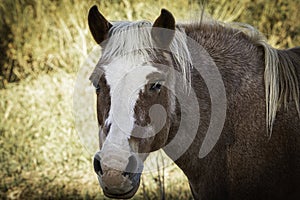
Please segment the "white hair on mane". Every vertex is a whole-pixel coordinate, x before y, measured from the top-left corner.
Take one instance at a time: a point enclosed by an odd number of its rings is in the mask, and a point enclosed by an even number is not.
[[[150,57],[156,56],[155,51],[159,48],[152,39],[151,35],[152,23],[147,21],[130,22],[126,21],[120,21],[116,22],[113,22],[113,26],[109,32],[109,38],[102,52],[102,60],[108,61],[114,58],[126,56],[128,60],[133,59],[129,62],[139,64],[144,64],[135,62],[148,62],[151,61]],[[183,29],[177,26],[173,40],[170,44],[169,49],[165,49],[173,55],[176,66],[178,66],[183,76],[186,85],[190,85],[192,60],[190,53],[187,46],[186,35]],[[94,84],[99,81],[98,72],[98,65],[94,71],[90,79]],[[138,61],[136,60],[137,56],[139,57]]]
[[[295,103],[296,109],[300,118],[299,93],[299,84],[296,73],[294,64],[292,62],[287,56],[280,56],[280,52],[268,44],[266,39],[263,34],[253,27],[248,24],[234,22],[227,24],[231,27],[236,28],[244,33],[249,36],[253,43],[264,48],[265,60],[265,65],[264,78],[265,84],[266,106],[266,124],[267,132],[271,138],[271,136],[277,112],[283,104],[285,109],[287,109],[288,103],[292,99]]]

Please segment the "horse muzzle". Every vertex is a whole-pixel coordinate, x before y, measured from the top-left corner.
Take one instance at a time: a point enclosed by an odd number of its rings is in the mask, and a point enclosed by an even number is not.
[[[143,165],[137,162],[137,158],[133,155],[129,157],[129,160],[125,170],[122,170],[111,167],[101,162],[100,154],[96,153],[94,157],[94,169],[97,175],[98,180],[101,187],[103,191],[104,195],[110,198],[122,199],[126,199],[130,198],[135,194],[139,187],[141,173],[143,169]]]

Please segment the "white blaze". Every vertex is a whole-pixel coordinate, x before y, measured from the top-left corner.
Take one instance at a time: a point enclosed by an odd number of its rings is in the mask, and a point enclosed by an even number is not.
[[[130,62],[131,58],[127,59],[123,58],[118,59],[114,59],[112,63],[103,67],[104,68],[107,82],[110,88],[111,106],[107,121],[111,126],[109,133],[101,149],[101,162],[112,169],[125,170],[128,162],[128,159],[131,155],[130,148],[128,140],[133,129],[135,120],[134,117],[134,108],[140,92],[147,83],[147,76],[152,73],[158,71],[157,68],[150,65],[142,65],[142,60],[135,63],[140,63],[140,66],[134,65]]]

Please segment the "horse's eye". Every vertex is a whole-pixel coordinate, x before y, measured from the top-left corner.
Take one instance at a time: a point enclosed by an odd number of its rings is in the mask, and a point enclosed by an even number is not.
[[[96,92],[96,94],[99,94],[100,92],[100,86],[98,84],[95,88]]]
[[[158,82],[154,83],[153,82],[150,86],[150,90],[155,91],[156,91],[160,90],[162,85]]]

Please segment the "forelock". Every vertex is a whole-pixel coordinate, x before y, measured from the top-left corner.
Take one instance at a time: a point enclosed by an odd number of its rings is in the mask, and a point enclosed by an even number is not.
[[[109,39],[105,42],[105,46],[102,50],[102,56],[90,78],[90,79],[95,86],[98,82],[103,71],[101,67],[104,63],[108,63],[115,59],[122,57],[126,57],[126,61],[135,65],[139,65],[153,61],[155,59],[160,60],[152,56],[157,55],[158,47],[154,43],[151,37],[152,22],[146,21],[131,22],[125,21],[120,21],[118,22],[114,22],[112,27],[109,32]],[[186,86],[190,81],[190,71],[192,66],[192,62],[189,50],[188,49],[186,35],[183,28],[177,25],[174,38],[171,43],[168,50],[173,56],[175,64],[178,68],[182,74],[185,79]]]

